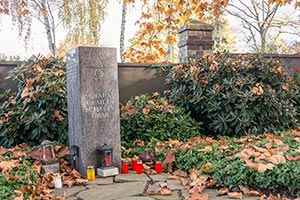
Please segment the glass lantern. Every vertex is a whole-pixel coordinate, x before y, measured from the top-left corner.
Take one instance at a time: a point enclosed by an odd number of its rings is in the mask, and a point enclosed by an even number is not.
[[[100,168],[104,169],[107,168],[113,167],[113,148],[109,146],[106,145],[106,144],[101,147],[102,148],[96,149],[99,151],[100,155]]]
[[[54,150],[53,144],[52,142],[48,140],[44,140],[41,144],[41,160],[43,164],[50,164],[56,161],[56,158]]]

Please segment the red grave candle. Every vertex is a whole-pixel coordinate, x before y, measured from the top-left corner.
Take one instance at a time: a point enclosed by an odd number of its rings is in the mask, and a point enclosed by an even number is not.
[[[129,166],[128,162],[123,162],[122,165],[122,172],[123,174],[127,174],[128,172]]]
[[[108,152],[105,157],[106,166],[110,166],[111,161],[110,160],[110,155]]]
[[[131,166],[133,171],[136,171],[137,164],[137,160],[133,159],[132,160]]]
[[[136,173],[138,174],[142,174],[143,170],[143,166],[142,161],[138,161],[136,165]]]
[[[155,166],[155,171],[158,173],[156,174],[161,174],[162,172],[162,163],[160,161],[156,161]]]
[[[49,149],[45,149],[45,159],[47,159],[47,160],[51,158],[50,150]]]

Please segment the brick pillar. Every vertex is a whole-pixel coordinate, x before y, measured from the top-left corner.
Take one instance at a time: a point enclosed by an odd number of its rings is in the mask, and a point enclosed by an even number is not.
[[[188,59],[186,58],[196,57],[200,57],[206,54],[212,53],[212,48],[213,44],[212,33],[214,27],[208,24],[201,22],[197,20],[194,20],[189,23],[188,23],[181,27],[178,31],[179,37],[180,37],[178,46],[179,48],[179,60],[181,63],[186,61]]]

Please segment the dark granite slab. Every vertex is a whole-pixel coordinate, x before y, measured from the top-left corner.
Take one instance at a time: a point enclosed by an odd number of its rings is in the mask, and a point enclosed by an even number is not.
[[[116,48],[79,47],[72,50],[67,53],[67,76],[68,98],[69,141],[70,151],[77,149],[77,155],[74,156],[75,162],[72,161],[73,165],[82,175],[86,176],[86,169],[88,165],[92,165],[96,168],[100,166],[99,153],[95,150],[105,144],[113,147],[113,165],[117,167],[121,166],[121,156],[119,116],[119,105],[118,82]]]

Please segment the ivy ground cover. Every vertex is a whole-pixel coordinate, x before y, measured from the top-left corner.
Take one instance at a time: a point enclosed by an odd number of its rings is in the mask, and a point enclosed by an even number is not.
[[[171,173],[172,178],[180,180],[183,185],[185,185],[191,194],[190,199],[199,199],[203,190],[207,187],[213,187],[217,188],[220,194],[227,194],[234,198],[241,198],[242,193],[251,196],[259,196],[263,199],[294,199],[300,197],[300,132],[293,129],[292,131],[275,134],[265,134],[257,136],[247,136],[240,138],[230,138],[222,137],[218,139],[196,137],[192,138],[185,142],[181,142],[177,140],[171,140],[166,142],[152,143],[145,145],[140,141],[134,143],[139,147],[123,150],[129,158],[135,155],[144,160],[146,154],[155,154],[155,159],[163,161],[165,171]],[[153,173],[152,169],[144,165],[144,170],[149,173]]]

